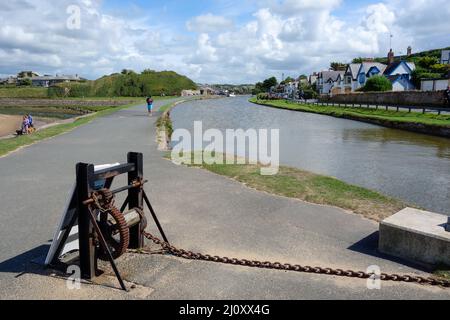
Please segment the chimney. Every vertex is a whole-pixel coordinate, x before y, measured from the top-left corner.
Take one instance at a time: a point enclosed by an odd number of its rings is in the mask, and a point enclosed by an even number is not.
[[[410,57],[412,54],[412,48],[410,45],[407,49],[407,57]]]
[[[388,65],[390,65],[394,63],[394,60],[395,56],[393,51],[392,48],[391,48],[388,54]]]

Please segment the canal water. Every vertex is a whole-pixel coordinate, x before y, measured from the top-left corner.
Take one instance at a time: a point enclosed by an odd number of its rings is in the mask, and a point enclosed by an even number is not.
[[[228,129],[280,129],[280,164],[335,177],[346,182],[379,191],[387,195],[393,196],[426,209],[450,215],[450,139],[435,137],[382,127],[355,121],[313,114],[263,107],[248,102],[248,97],[238,97],[213,100],[192,101],[176,107],[171,113],[174,129],[183,128],[193,132],[194,121],[203,121],[203,131],[212,128],[223,130]]]

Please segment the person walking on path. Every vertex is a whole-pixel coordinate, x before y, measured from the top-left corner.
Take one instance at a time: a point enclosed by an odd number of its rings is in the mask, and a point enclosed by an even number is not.
[[[150,118],[152,116],[153,108],[153,103],[154,101],[150,95],[147,99],[147,107]]]

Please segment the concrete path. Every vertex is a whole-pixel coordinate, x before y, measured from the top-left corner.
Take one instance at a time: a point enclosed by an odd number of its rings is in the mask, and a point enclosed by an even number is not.
[[[195,261],[186,261],[168,256],[143,256],[128,254],[118,261],[126,280],[137,285],[129,294],[102,286],[83,285],[81,290],[67,290],[65,280],[50,276],[31,261],[44,255],[59,219],[69,190],[74,180],[76,162],[90,162],[98,164],[124,161],[128,151],[144,152],[145,176],[151,182],[145,187],[149,195],[171,242],[178,246],[214,255],[295,263],[365,271],[369,265],[379,265],[384,272],[424,274],[420,271],[377,255],[376,249],[378,224],[336,208],[313,205],[252,190],[236,182],[203,170],[174,165],[158,152],[155,140],[155,118],[146,117],[145,105],[120,111],[60,136],[36,144],[0,159],[0,236],[0,298],[67,299],[312,299],[450,299],[450,290],[407,284],[383,283],[381,290],[367,290],[365,281],[317,275],[253,269]],[[108,283],[117,286],[113,278],[104,278]]]

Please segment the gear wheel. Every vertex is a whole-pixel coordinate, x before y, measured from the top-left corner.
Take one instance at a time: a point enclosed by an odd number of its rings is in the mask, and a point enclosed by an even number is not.
[[[124,254],[128,248],[130,239],[129,229],[125,219],[122,213],[116,207],[112,206],[107,212],[108,216],[105,220],[100,222],[100,227],[114,259],[118,258]],[[106,252],[99,247],[99,259],[106,261],[108,258]]]

